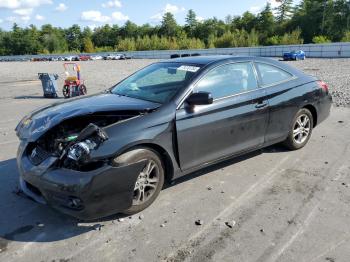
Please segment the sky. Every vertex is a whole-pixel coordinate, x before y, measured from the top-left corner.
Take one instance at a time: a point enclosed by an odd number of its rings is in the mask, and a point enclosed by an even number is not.
[[[44,24],[48,23],[58,27],[66,28],[74,24],[78,24],[83,27],[89,27],[93,28],[105,24],[114,24],[123,25],[128,19],[139,25],[146,23],[154,25],[159,24],[164,13],[169,12],[173,13],[179,24],[184,24],[186,14],[190,8],[196,12],[198,20],[214,17],[223,19],[228,15],[239,15],[248,10],[254,13],[258,12],[263,8],[267,1],[271,3],[273,7],[277,5],[276,0],[248,0],[241,1],[237,0],[150,0],[103,0],[101,1],[91,0],[12,0],[0,0],[0,28],[7,30],[11,28],[14,22],[24,27],[33,24],[39,27]]]

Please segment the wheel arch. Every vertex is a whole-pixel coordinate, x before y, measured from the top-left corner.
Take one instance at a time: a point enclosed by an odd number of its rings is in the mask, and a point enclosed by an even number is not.
[[[160,157],[165,169],[165,177],[166,181],[170,182],[172,179],[174,175],[174,168],[171,157],[170,156],[166,149],[165,149],[161,146],[157,144],[151,143],[149,143],[145,142],[147,143],[142,143],[134,145],[123,150],[119,155],[121,155],[128,151],[142,147],[143,148],[150,149],[154,151],[159,154]]]
[[[306,104],[303,108],[307,109],[311,112],[313,119],[313,127],[316,127],[317,123],[317,111],[315,107],[313,105],[309,104],[307,106]]]

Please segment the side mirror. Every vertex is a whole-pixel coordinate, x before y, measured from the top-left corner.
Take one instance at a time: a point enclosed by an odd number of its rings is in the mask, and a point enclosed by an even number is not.
[[[206,92],[200,92],[196,93],[192,93],[186,100],[186,102],[190,105],[205,105],[212,104],[213,102],[213,98],[211,94],[212,93]]]

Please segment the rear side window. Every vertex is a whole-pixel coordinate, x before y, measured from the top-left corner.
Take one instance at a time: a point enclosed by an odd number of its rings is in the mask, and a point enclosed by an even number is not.
[[[262,82],[262,85],[271,85],[275,84],[279,82],[286,81],[292,78],[294,76],[293,75],[281,69],[271,65],[267,64],[260,63],[256,63],[258,71],[259,74]]]
[[[223,65],[213,69],[209,72],[199,81],[194,90],[194,92],[199,92],[203,91],[211,93],[214,99],[222,98],[225,97],[253,90],[258,88],[257,83],[254,72],[252,66],[251,62],[244,62],[240,63],[236,63]]]

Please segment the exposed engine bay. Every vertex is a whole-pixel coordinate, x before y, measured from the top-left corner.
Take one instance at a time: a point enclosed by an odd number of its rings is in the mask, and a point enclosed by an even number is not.
[[[35,142],[28,147],[28,155],[33,164],[38,165],[49,156],[53,156],[59,158],[58,165],[77,170],[83,170],[86,166],[90,165],[89,161],[89,157],[91,150],[95,150],[104,142],[109,138],[102,128],[122,121],[137,116],[141,113],[137,111],[119,112],[101,112],[77,117],[66,120],[51,129]]]

